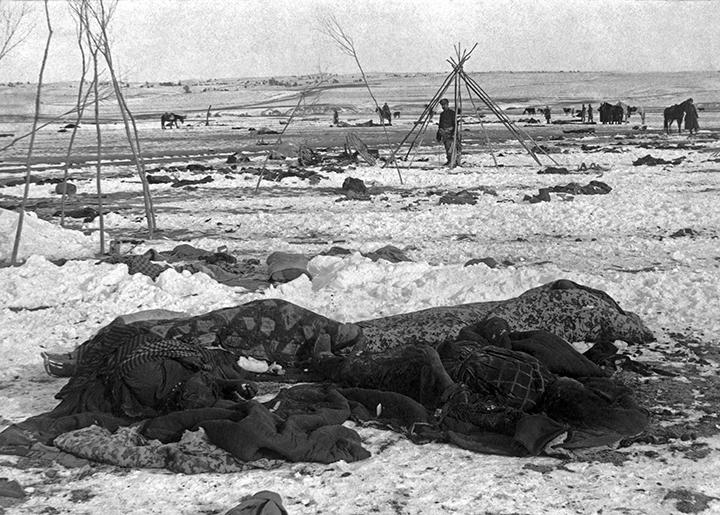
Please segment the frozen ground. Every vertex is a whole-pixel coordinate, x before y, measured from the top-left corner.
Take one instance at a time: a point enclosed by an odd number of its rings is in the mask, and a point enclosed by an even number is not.
[[[143,275],[128,276],[126,265],[98,265],[88,257],[97,251],[97,221],[87,224],[72,219],[69,233],[46,223],[60,203],[52,185],[31,185],[30,202],[39,217],[26,226],[25,265],[0,269],[0,351],[5,365],[0,373],[1,427],[52,408],[63,380],[46,376],[38,353],[45,349],[71,349],[120,314],[158,307],[196,314],[266,296],[284,298],[336,319],[352,321],[442,305],[507,298],[554,279],[567,278],[607,291],[626,309],[639,313],[659,339],[645,348],[622,346],[638,360],[674,371],[679,375],[640,377],[624,371],[653,415],[656,439],[612,450],[602,450],[568,460],[546,458],[516,459],[476,454],[446,445],[415,445],[394,433],[358,427],[372,458],[354,464],[288,464],[276,470],[227,475],[184,476],[163,471],[122,469],[98,464],[72,469],[6,456],[0,457],[0,475],[20,482],[27,496],[6,509],[11,513],[223,513],[244,496],[266,488],[280,493],[290,513],[552,513],[720,513],[720,429],[718,385],[720,310],[720,164],[712,154],[720,147],[712,129],[693,139],[612,128],[598,129],[598,136],[563,135],[561,126],[539,133],[543,144],[559,147],[552,156],[572,171],[582,163],[599,165],[605,170],[566,175],[538,175],[539,167],[514,144],[498,138],[494,148],[502,167],[495,169],[486,148],[469,145],[465,168],[450,170],[439,168],[440,149],[425,147],[413,169],[402,169],[403,185],[394,169],[359,165],[339,172],[318,172],[327,177],[314,184],[296,178],[266,183],[255,193],[256,176],[223,170],[224,156],[197,158],[215,170],[168,173],[176,178],[195,179],[210,175],[215,181],[184,189],[152,185],[160,233],[151,241],[144,234],[139,182],[128,164],[106,165],[103,191],[109,212],[104,223],[110,238],[124,239],[123,252],[170,249],[182,241],[211,251],[223,245],[235,256],[263,259],[275,249],[316,255],[334,245],[365,252],[390,244],[406,251],[413,263],[373,262],[357,253],[346,258],[316,256],[311,262],[312,277],[256,292],[222,286],[203,274],[164,272],[156,282]],[[551,194],[551,202],[529,203],[522,200],[540,187],[602,180],[614,189],[607,195]],[[93,168],[72,172],[79,190],[69,207],[94,206]],[[360,177],[370,189],[370,201],[339,201],[344,178]],[[0,211],[0,258],[8,255],[12,240],[14,213]],[[439,205],[441,195],[465,189],[477,194],[476,205]],[[648,154],[668,160],[685,157],[679,165],[633,166],[631,161]],[[16,205],[22,186],[0,188],[0,206]],[[471,258],[494,257],[501,266],[462,266]],[[60,267],[48,261],[58,257],[77,258]],[[58,176],[58,167],[52,166],[39,176]],[[186,165],[188,161],[166,159],[164,165]],[[18,177],[7,171],[0,178]]]

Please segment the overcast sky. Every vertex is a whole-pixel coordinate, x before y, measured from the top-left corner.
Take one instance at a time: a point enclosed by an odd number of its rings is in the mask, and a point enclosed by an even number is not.
[[[713,0],[286,0],[121,0],[111,26],[114,56],[124,80],[134,81],[304,74],[317,72],[356,73],[356,66],[320,29],[319,18],[332,13],[354,39],[359,57],[367,71],[444,71],[447,67],[445,59],[453,54],[453,44],[458,42],[467,47],[480,43],[467,69],[474,71],[511,70],[652,71],[720,70],[720,2]],[[48,81],[77,79],[79,67],[74,24],[64,0],[50,2],[54,34],[46,77]],[[0,81],[37,79],[46,33],[42,2],[34,0],[33,34],[0,64]]]

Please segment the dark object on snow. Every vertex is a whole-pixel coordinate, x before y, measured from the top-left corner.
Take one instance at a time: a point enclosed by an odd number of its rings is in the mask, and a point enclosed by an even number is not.
[[[367,191],[367,188],[362,180],[348,176],[344,181],[342,187],[343,193],[346,195],[347,199],[358,200],[370,200],[370,196]]]
[[[84,223],[88,223],[93,221],[100,214],[96,210],[90,207],[85,207],[83,208],[64,212],[66,217],[75,218],[82,218]],[[61,216],[61,211],[57,210],[52,216]]]
[[[263,490],[242,501],[224,515],[288,515],[282,503],[282,499],[280,495],[271,491]]]
[[[693,236],[697,236],[698,234],[697,232],[690,228],[684,228],[677,231],[670,235],[671,238],[676,238],[688,236],[692,237]]]
[[[538,171],[538,174],[568,174],[572,173],[571,171],[564,167],[563,167],[546,166],[543,170]]]
[[[17,481],[13,480],[9,480],[6,478],[0,478],[0,497],[6,497],[19,499],[25,497],[25,493],[21,485]]]
[[[392,263],[407,261],[412,261],[403,251],[391,245],[388,245],[369,253],[363,253],[364,256],[376,261],[380,259],[383,259]]]
[[[570,134],[581,133],[579,134],[588,133],[594,133],[596,129],[592,128],[581,128],[579,129],[565,129],[564,128],[563,133]]]
[[[482,263],[486,265],[490,268],[498,268],[500,265],[494,258],[490,257],[483,258],[474,258],[467,261],[464,265],[464,267],[472,266],[478,264]]]
[[[592,180],[589,184],[582,186],[578,183],[572,182],[562,186],[554,186],[549,190],[556,193],[569,193],[577,195],[582,194],[588,195],[605,194],[609,193],[613,189],[604,182]]]
[[[186,164],[185,170],[193,172],[197,171],[201,171],[214,170],[213,166],[205,165],[197,163],[191,163],[187,165]]]
[[[648,154],[636,160],[631,163],[635,166],[639,166],[644,165],[648,166],[665,165],[676,165],[681,163],[685,159],[685,155],[669,161],[661,158],[656,158]]]
[[[195,180],[189,179],[181,180],[171,183],[171,187],[175,188],[180,187],[191,185],[202,184],[207,183],[214,182],[214,179],[208,175],[201,179]]]
[[[240,155],[236,152],[227,157],[226,162],[226,164],[234,164],[238,162],[249,162],[250,160],[247,156],[243,155]]]
[[[149,175],[145,176],[147,177],[148,184],[154,184],[173,183],[174,179],[168,176],[164,175]]]
[[[79,124],[69,123],[62,128],[67,129],[80,128],[80,126]]]
[[[439,200],[439,205],[448,204],[466,204],[473,205],[477,204],[477,197],[472,193],[466,190],[461,191],[452,193],[448,193],[442,196]]]
[[[260,127],[262,128],[256,130],[256,134],[260,135],[273,134],[279,134],[279,132],[275,130],[267,128],[268,127]]]
[[[68,182],[61,182],[55,185],[55,193],[59,194],[74,195],[77,193],[77,186],[72,183]]]
[[[270,281],[280,283],[288,282],[293,280],[302,275],[306,275],[308,278],[312,278],[307,269],[309,261],[308,257],[303,254],[280,252],[273,252],[267,257],[266,261]]]
[[[362,180],[353,177],[349,177],[344,180],[342,187],[342,190],[347,193],[348,192],[353,192],[358,194],[367,195],[367,188]]]
[[[320,253],[320,255],[329,256],[343,256],[352,254],[352,251],[341,247],[336,246],[332,246],[331,248],[327,250]]]
[[[538,195],[532,196],[527,195],[522,199],[525,201],[529,201],[529,203],[549,202],[551,199],[549,194],[550,188],[540,188]]]
[[[312,166],[320,164],[322,160],[322,156],[306,145],[301,145],[298,150],[298,164],[301,166]]]

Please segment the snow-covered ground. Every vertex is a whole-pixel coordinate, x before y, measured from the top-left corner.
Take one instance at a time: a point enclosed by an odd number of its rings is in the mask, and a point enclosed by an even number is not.
[[[276,249],[315,255],[335,245],[358,251],[346,257],[316,256],[310,263],[311,280],[304,276],[286,284],[255,292],[220,285],[206,275],[166,271],[155,281],[140,274],[129,276],[125,265],[96,264],[97,245],[97,224],[76,222],[73,232],[28,216],[20,255],[29,257],[23,266],[0,268],[0,398],[2,427],[54,407],[53,396],[64,380],[46,377],[39,354],[44,349],[71,349],[120,314],[158,307],[195,314],[264,297],[283,298],[345,322],[439,306],[513,297],[530,288],[563,277],[606,291],[625,309],[638,313],[659,338],[655,349],[674,349],[677,333],[716,346],[720,341],[720,164],[711,160],[716,140],[704,139],[699,150],[640,148],[637,143],[687,143],[687,138],[566,139],[568,153],[552,154],[564,166],[574,171],[580,163],[597,163],[605,170],[566,175],[538,175],[539,168],[516,145],[505,143],[495,147],[502,168],[493,168],[490,153],[471,147],[463,169],[402,169],[403,185],[394,169],[360,165],[343,173],[319,172],[327,177],[314,185],[299,178],[264,184],[255,195],[256,176],[220,171],[225,159],[206,160],[216,171],[171,173],[177,178],[197,179],[209,174],[215,181],[188,190],[153,184],[158,227],[163,230],[156,239],[124,244],[123,251],[167,250],[182,241],[211,251],[224,245],[234,256],[263,258]],[[244,496],[266,488],[280,493],[289,513],[640,513],[649,514],[678,513],[687,504],[720,514],[720,435],[708,435],[694,442],[712,451],[700,457],[674,446],[635,445],[621,450],[627,460],[561,461],[549,458],[516,459],[476,454],[447,445],[415,445],[396,434],[369,428],[357,428],[373,457],[355,464],[288,464],[276,470],[190,476],[147,470],[125,470],[101,465],[79,469],[23,467],[19,458],[1,457],[0,474],[25,486],[26,500],[8,510],[15,513],[223,513]],[[131,166],[111,166],[102,188],[112,212],[105,217],[105,230],[114,238],[143,233],[139,180],[129,177]],[[614,188],[608,195],[551,194],[552,202],[528,203],[521,199],[543,187],[600,180]],[[363,179],[373,197],[368,201],[338,201],[343,180],[350,176]],[[373,261],[359,254],[390,244],[404,250],[413,262]],[[14,213],[0,211],[0,258],[9,255],[14,235]],[[75,180],[80,204],[92,206],[95,185],[90,167]],[[476,205],[440,205],[441,195],[466,189],[478,195]],[[633,166],[631,161],[648,154],[668,160],[686,157],[676,166]],[[30,200],[53,198],[54,185],[31,186]],[[641,360],[658,361],[664,357],[651,349],[630,348]],[[612,145],[620,152],[581,151],[580,144]],[[494,257],[501,266],[463,265],[471,258]],[[719,364],[707,359],[696,373],[716,376]],[[0,189],[3,198],[20,198],[22,185]],[[437,147],[426,161],[415,165],[438,164]],[[62,257],[74,259],[59,267],[48,260]],[[682,229],[692,229],[690,234],[670,236]]]

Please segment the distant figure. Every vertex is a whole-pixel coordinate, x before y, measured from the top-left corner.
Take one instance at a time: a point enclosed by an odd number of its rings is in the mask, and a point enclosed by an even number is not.
[[[589,104],[588,103],[587,118],[587,123],[594,123],[593,116],[593,110],[591,105]]]
[[[535,115],[536,113],[536,109],[533,107],[526,107],[523,112],[523,115]]]
[[[393,118],[395,119],[399,119],[400,117],[401,112],[400,111],[397,111],[393,112]]]
[[[643,107],[641,107],[639,112],[640,112],[641,121],[641,125],[644,126],[645,126],[645,116],[646,118],[645,108]]]
[[[582,106],[580,113],[581,117],[581,122],[584,123],[587,121],[587,109],[584,103]]]
[[[384,103],[384,104],[380,110],[380,115],[381,121],[383,124],[385,119],[386,121],[387,119],[388,125],[392,125],[392,114],[390,108],[387,103]]]
[[[339,113],[337,109],[334,109],[333,112],[333,123],[334,125],[338,125],[339,123]]]
[[[547,124],[549,124],[551,119],[551,111],[549,107],[550,106],[546,106],[543,111],[546,121]]]
[[[179,123],[184,123],[186,116],[180,115],[170,112],[166,112],[161,115],[161,128],[163,129],[177,127],[175,128],[179,128]]]
[[[696,107],[693,102],[692,97],[685,102],[685,129],[689,131],[690,135],[697,134],[699,129],[698,118],[698,113]]]
[[[444,166],[449,166],[453,168],[460,165],[461,151],[461,146],[460,135],[455,133],[456,123],[456,114],[454,110],[449,107],[449,101],[444,98],[440,102],[442,110],[440,115],[439,126],[436,136],[436,140],[443,143],[445,148],[447,160]],[[453,151],[455,155],[453,161]]]

